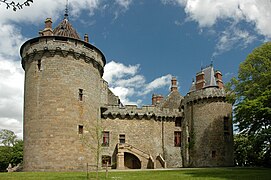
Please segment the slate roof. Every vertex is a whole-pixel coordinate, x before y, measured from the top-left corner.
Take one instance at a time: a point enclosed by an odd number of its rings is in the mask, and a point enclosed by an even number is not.
[[[70,22],[69,23],[68,19],[66,15],[63,20],[60,23],[53,31],[54,36],[61,36],[68,37],[76,39],[80,39],[80,37],[76,31],[72,26]]]
[[[204,71],[205,85],[204,87],[214,86],[218,86],[217,85],[215,77],[214,69],[212,65],[211,65],[207,67],[203,69],[202,70],[203,73]]]
[[[208,66],[202,69],[199,73],[203,72],[204,74],[204,76],[205,84],[203,88],[212,87],[218,87],[217,83],[216,82],[215,73],[214,69],[212,65]],[[196,90],[196,84],[194,80],[193,79],[189,92],[197,91]]]

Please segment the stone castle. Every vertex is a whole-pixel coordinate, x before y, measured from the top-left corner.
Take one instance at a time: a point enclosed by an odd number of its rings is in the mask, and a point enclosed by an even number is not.
[[[204,68],[196,74],[196,81],[192,83],[190,90],[183,98],[178,91],[177,80],[174,76],[171,81],[171,90],[168,96],[152,95],[152,105],[138,107],[134,105],[122,105],[118,97],[111,92],[106,81],[102,78],[106,61],[105,57],[99,49],[90,43],[86,33],[82,41],[70,23],[66,14],[62,22],[53,29],[51,18],[46,19],[44,30],[39,32],[40,36],[29,40],[23,44],[20,50],[22,66],[25,71],[24,112],[24,171],[82,171],[86,170],[86,164],[104,166],[119,169],[134,169],[182,167],[202,167],[233,166],[233,140],[232,117],[232,105],[226,101],[226,94],[223,87],[222,76],[221,72],[215,71],[212,65]]]

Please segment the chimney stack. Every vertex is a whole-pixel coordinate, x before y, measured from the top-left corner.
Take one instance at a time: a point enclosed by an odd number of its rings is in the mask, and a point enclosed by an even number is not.
[[[154,94],[152,96],[152,105],[156,105],[160,103],[163,99],[163,96],[162,95]]]
[[[88,43],[89,41],[89,39],[88,34],[85,34],[84,37],[84,41]]]
[[[178,89],[177,85],[177,81],[176,77],[172,77],[171,84],[171,92],[179,90]]]
[[[47,18],[45,21],[45,29],[44,29],[42,34],[44,35],[42,36],[52,36],[53,35],[52,24],[52,19],[51,18]]]
[[[197,73],[196,78],[196,90],[198,90],[202,89],[205,85],[205,81],[204,72],[200,71],[202,72]]]
[[[222,89],[224,87],[222,79],[222,73],[220,71],[216,71],[215,74],[216,82],[219,88]]]

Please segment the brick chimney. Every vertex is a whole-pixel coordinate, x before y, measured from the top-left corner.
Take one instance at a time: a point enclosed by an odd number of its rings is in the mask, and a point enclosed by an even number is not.
[[[52,24],[52,19],[51,18],[47,18],[45,21],[45,29],[44,29],[42,34],[44,35],[42,36],[52,36],[53,35]]]
[[[88,34],[85,34],[84,37],[84,41],[88,43],[89,41],[89,39]]]
[[[196,90],[199,90],[203,88],[205,84],[205,81],[204,72],[200,71],[202,72],[197,73],[196,78]]]
[[[156,105],[160,103],[163,99],[163,96],[162,95],[154,94],[152,96],[152,105]]]
[[[178,89],[177,85],[177,81],[176,77],[172,77],[171,82],[171,92],[179,90]]]
[[[222,89],[224,87],[222,79],[222,73],[220,71],[216,71],[215,74],[216,82],[219,88]]]

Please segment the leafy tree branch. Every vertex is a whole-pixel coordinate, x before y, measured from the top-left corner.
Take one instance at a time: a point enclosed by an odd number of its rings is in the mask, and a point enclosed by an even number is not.
[[[21,3],[12,1],[10,2],[6,0],[0,0],[0,4],[3,3],[6,5],[6,9],[13,9],[11,10],[16,11],[22,9],[23,9],[24,6],[30,6],[31,3],[33,3],[33,0],[26,0],[25,2]]]

